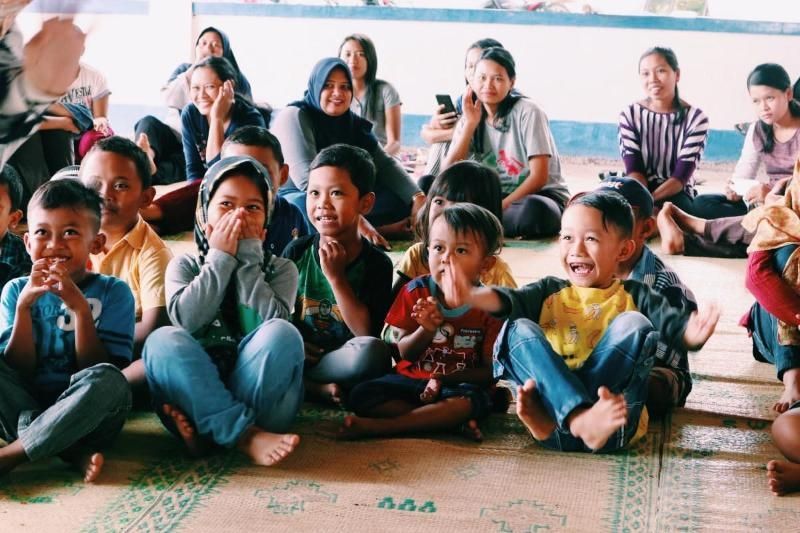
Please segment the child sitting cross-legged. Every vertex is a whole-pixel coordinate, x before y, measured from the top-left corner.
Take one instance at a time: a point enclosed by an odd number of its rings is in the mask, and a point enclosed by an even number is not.
[[[493,382],[491,349],[502,323],[484,311],[465,305],[462,299],[494,265],[502,240],[502,223],[489,211],[471,203],[445,208],[433,222],[427,240],[430,273],[414,279],[401,289],[385,321],[391,327],[402,358],[392,374],[357,385],[350,394],[349,405],[357,415],[345,419],[340,435],[350,438],[374,435],[385,435],[452,428],[468,422],[466,428],[477,441],[482,438],[476,422],[489,414],[491,404],[489,390]]]
[[[370,211],[374,202],[375,166],[369,153],[365,149],[343,144],[335,144],[320,151],[310,165],[306,203],[308,218],[318,233],[294,240],[284,249],[284,256],[295,263],[299,272],[299,283],[293,321],[303,336],[306,356],[305,389],[311,398],[337,404],[343,401],[345,392],[361,382],[385,374],[390,368],[391,359],[388,346],[378,338],[387,311],[391,304],[392,263],[386,254],[359,234],[359,219]]]
[[[697,312],[671,306],[667,299],[637,281],[615,279],[619,264],[630,257],[635,248],[631,235],[634,223],[631,207],[618,193],[605,189],[574,197],[563,214],[560,233],[560,255],[568,280],[548,277],[517,290],[502,288],[473,288],[466,300],[469,304],[507,318],[502,339],[495,347],[494,377],[512,380],[519,385],[518,416],[536,440],[547,447],[568,451],[613,451],[624,447],[646,431],[646,412],[643,407],[647,394],[648,375],[652,366],[659,334],[666,339],[678,339],[686,349],[699,349],[712,334],[720,313],[715,305]]]
[[[142,354],[147,382],[157,412],[168,429],[183,440],[189,453],[196,456],[210,452],[214,447],[237,448],[257,464],[268,466],[281,461],[293,452],[300,440],[298,435],[287,432],[302,402],[303,353],[301,336],[288,321],[297,287],[297,271],[292,263],[264,252],[262,245],[273,204],[272,178],[260,163],[249,157],[230,157],[222,159],[210,167],[200,184],[194,232],[198,253],[177,256],[169,264],[166,275],[167,310],[174,326],[161,327],[149,335]]]
[[[119,279],[86,271],[89,254],[99,252],[105,237],[99,233],[102,201],[97,193],[74,180],[56,180],[45,183],[33,195],[28,206],[28,230],[23,239],[34,262],[30,276],[14,279],[6,285],[0,298],[0,437],[11,443],[0,449],[0,475],[27,461],[35,461],[57,455],[78,467],[86,481],[94,481],[102,469],[104,458],[100,450],[119,434],[131,405],[130,387],[117,367],[129,363],[132,357],[134,328],[134,300],[129,288]]]

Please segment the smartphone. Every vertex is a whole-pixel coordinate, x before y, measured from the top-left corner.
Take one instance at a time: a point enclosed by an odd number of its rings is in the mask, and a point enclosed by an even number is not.
[[[437,104],[445,106],[441,112],[442,114],[451,113],[455,113],[456,109],[454,105],[450,95],[446,94],[437,94],[436,96]]]

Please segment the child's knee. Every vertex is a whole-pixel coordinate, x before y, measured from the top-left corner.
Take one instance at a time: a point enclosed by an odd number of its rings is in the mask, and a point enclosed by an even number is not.
[[[97,407],[102,406],[109,410],[130,409],[132,399],[130,385],[120,370],[109,363],[101,363],[85,369],[74,376],[73,384],[85,383],[88,388],[92,404]]]
[[[638,332],[646,332],[653,331],[654,327],[651,321],[641,313],[637,311],[628,311],[622,313],[615,318],[614,319],[609,326],[609,329],[613,328],[625,332],[631,333]]]
[[[253,335],[249,341],[260,347],[273,347],[272,352],[280,353],[282,362],[286,364],[302,364],[304,361],[304,346],[302,337],[296,327],[286,320],[278,319],[270,319],[261,324],[253,333]]]
[[[358,338],[358,349],[351,359],[351,364],[347,373],[351,376],[353,381],[357,383],[365,380],[381,376],[387,373],[391,367],[391,355],[388,345],[380,339],[369,337]]]

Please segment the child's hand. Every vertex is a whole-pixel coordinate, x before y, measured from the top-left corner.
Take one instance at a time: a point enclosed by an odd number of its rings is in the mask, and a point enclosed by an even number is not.
[[[224,122],[230,112],[234,102],[234,90],[232,80],[226,80],[222,85],[218,91],[218,93],[211,107],[210,114],[210,118],[215,119],[220,122]]]
[[[711,336],[714,331],[720,316],[720,308],[714,303],[704,308],[692,313],[689,319],[683,337],[684,346],[689,350],[699,350]]]
[[[72,279],[67,270],[61,262],[50,264],[49,271],[49,279],[51,282],[51,291],[62,299],[67,308],[76,314],[90,310],[88,302],[83,294]]]
[[[468,302],[475,284],[465,275],[461,266],[455,261],[451,260],[446,266],[444,274],[441,280],[442,290],[445,296],[448,305],[453,305],[459,307]]]
[[[210,248],[217,249],[230,255],[235,256],[238,249],[238,242],[241,231],[242,222],[240,218],[235,215],[235,211],[230,211],[226,213],[217,221],[216,226],[212,226],[210,223],[206,225],[206,236]]]
[[[420,401],[424,404],[428,404],[436,402],[438,400],[441,393],[441,387],[442,385],[440,380],[436,378],[432,377],[428,382],[424,391],[420,395]]]
[[[240,239],[257,239],[260,241],[265,241],[267,229],[257,223],[254,216],[248,216],[248,213],[242,208],[237,209],[240,218],[242,222]]]
[[[344,275],[347,263],[347,253],[343,246],[337,241],[330,241],[326,243],[320,243],[319,250],[319,255],[321,268],[325,276],[329,279],[339,278]]]
[[[33,263],[31,273],[28,281],[20,293],[17,304],[18,308],[30,309],[35,302],[44,294],[50,291],[52,284],[56,282],[50,279],[49,267],[49,263],[47,259],[39,259]]]
[[[444,321],[443,316],[439,308],[437,300],[433,296],[429,296],[425,299],[419,298],[412,309],[411,317],[415,319],[419,326],[429,332],[435,333]]]

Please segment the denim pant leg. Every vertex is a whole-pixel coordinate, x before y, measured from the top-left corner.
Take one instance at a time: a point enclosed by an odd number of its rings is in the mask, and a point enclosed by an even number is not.
[[[616,317],[607,328],[588,360],[576,373],[580,380],[584,383],[593,402],[597,401],[597,389],[602,386],[607,386],[613,393],[624,394],[628,412],[628,423],[616,433],[600,451],[610,451],[622,448],[635,435],[643,407],[647,398],[647,386],[649,374],[653,364],[659,337],[652,324],[645,316],[637,312],[625,312]]]
[[[362,336],[351,339],[339,348],[324,355],[318,364],[306,371],[306,377],[317,383],[336,383],[349,389],[364,381],[382,376],[390,371],[391,365],[391,355],[388,345],[383,341],[373,337]]]
[[[750,313],[750,322],[753,329],[752,334],[753,343],[760,354],[769,362],[775,365],[778,379],[781,380],[785,371],[791,369],[800,367],[800,346],[781,345],[778,341],[778,320],[757,303],[753,303]]]
[[[221,446],[232,447],[247,428],[256,422],[256,411],[235,397],[223,382],[215,365],[197,340],[181,328],[166,326],[158,329],[150,334],[144,345],[142,356],[144,361],[147,381],[156,412],[170,431],[177,433],[172,419],[164,415],[160,408],[167,402],[180,408],[195,425],[199,435],[208,437]]]
[[[71,376],[69,386],[58,398],[55,403],[44,411],[25,427],[19,429],[19,438],[28,457],[31,461],[54,456],[77,444],[89,450],[97,450],[106,446],[120,433],[131,406],[131,393],[129,384],[121,372],[111,364],[103,363],[81,370]]]
[[[25,387],[25,383],[18,373],[0,359],[0,437],[8,443],[15,441],[18,437],[19,423],[21,419],[33,419],[40,410],[39,404]]]
[[[567,431],[564,424],[567,417],[574,409],[582,405],[590,406],[594,401],[588,393],[585,386],[567,365],[562,357],[553,350],[541,327],[530,319],[517,319],[507,324],[506,349],[495,354],[494,371],[495,377],[501,377],[512,380],[521,386],[527,379],[533,379],[545,408],[560,429]],[[502,346],[498,343],[496,350]]]
[[[263,323],[240,342],[238,359],[228,381],[228,387],[236,398],[255,410],[256,415],[255,424],[262,429],[273,432],[286,432],[294,420],[303,400],[303,381],[304,351],[302,337],[295,327],[284,320],[272,319]]]

